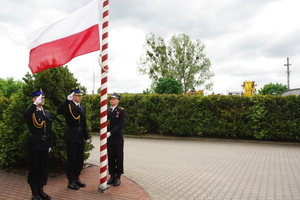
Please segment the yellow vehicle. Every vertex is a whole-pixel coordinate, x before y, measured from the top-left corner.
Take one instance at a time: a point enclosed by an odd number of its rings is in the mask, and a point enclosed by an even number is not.
[[[256,93],[256,88],[254,87],[258,85],[255,84],[255,81],[245,81],[244,80],[243,85],[241,85],[245,91],[244,94],[244,95],[249,97]]]

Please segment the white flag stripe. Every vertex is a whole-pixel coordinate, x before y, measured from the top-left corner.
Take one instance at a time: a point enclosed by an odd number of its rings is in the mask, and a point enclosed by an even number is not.
[[[55,22],[47,26],[45,26],[31,33],[26,39],[26,45],[30,50],[40,45],[73,35],[80,32],[85,30],[96,24],[99,24],[99,0],[94,0],[85,6],[77,10],[69,15],[65,18]]]

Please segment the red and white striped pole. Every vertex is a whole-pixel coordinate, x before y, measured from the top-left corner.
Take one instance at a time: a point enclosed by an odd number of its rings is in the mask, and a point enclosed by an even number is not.
[[[108,29],[109,21],[108,23],[109,17],[109,0],[103,0],[102,19],[102,42],[101,59],[101,63],[100,65],[102,69],[101,70],[101,91],[100,114],[100,183],[98,187],[98,190],[103,193],[109,189],[109,187],[107,184],[107,76],[109,68],[108,67]]]

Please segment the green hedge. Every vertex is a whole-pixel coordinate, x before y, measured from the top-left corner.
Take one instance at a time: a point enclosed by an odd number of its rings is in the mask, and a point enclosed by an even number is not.
[[[151,134],[202,137],[240,139],[249,139],[298,142],[300,139],[299,135],[300,113],[300,96],[293,95],[284,97],[278,96],[269,96],[257,95],[252,97],[230,96],[175,95],[160,95],[156,94],[146,95],[123,94],[119,106],[123,107],[126,111],[127,120],[126,125],[124,130],[125,134]],[[7,167],[13,167],[23,165],[27,163],[27,154],[25,150],[25,144],[29,135],[29,131],[23,118],[22,113],[32,101],[25,95],[29,92],[22,92],[8,98],[0,97],[0,164]],[[56,114],[57,106],[48,99],[46,107],[52,114],[53,123],[54,145],[53,150],[51,150],[51,164],[53,168],[59,163],[63,166],[66,161],[66,156],[63,138],[65,123],[63,116]],[[99,131],[100,127],[100,95],[84,95],[82,101],[87,110],[87,123],[90,130]],[[89,157],[89,151],[94,147],[90,144],[86,144],[85,158]]]
[[[189,136],[197,136],[223,138],[248,139],[287,141],[299,141],[300,105],[300,96],[293,95],[284,97],[279,96],[257,95],[252,97],[238,96],[225,96],[221,95],[213,96],[189,95],[161,95],[155,94],[147,95],[137,94],[139,95],[123,94],[119,106],[124,107],[126,111],[127,120],[125,130],[125,134],[143,134],[148,133],[164,135]],[[98,131],[100,126],[100,95],[93,95],[92,100],[92,129]]]

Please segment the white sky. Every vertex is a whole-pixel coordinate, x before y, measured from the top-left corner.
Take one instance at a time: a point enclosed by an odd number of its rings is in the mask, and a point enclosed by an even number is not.
[[[142,0],[111,0],[109,6],[109,31],[108,54],[110,71],[108,75],[108,93],[119,92],[141,93],[149,87],[151,82],[147,75],[142,76],[137,74],[137,63],[143,50],[146,34],[153,32],[157,36],[167,39],[175,34],[184,33],[194,40],[198,39],[206,45],[205,53],[212,63],[211,69],[215,74],[213,80],[214,84],[213,91],[206,91],[206,94],[215,93],[227,94],[227,91],[241,91],[243,82],[247,80],[255,81],[258,89],[271,82],[287,85],[287,69],[285,65],[289,56],[290,62],[290,88],[300,88],[299,70],[300,60],[300,0],[184,0],[154,0],[150,1]],[[61,19],[90,2],[90,0],[1,0],[0,21],[0,51],[2,66],[0,78],[12,77],[16,80],[21,80],[29,70],[28,64],[29,58],[29,51],[25,45],[25,39],[32,31]],[[70,70],[82,85],[88,89],[90,95],[93,89],[97,90],[101,84],[101,71],[97,59],[99,52],[94,52],[74,59],[67,64]],[[99,17],[102,24],[101,13]]]

